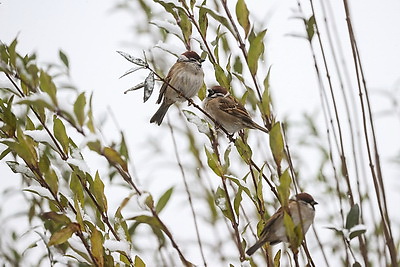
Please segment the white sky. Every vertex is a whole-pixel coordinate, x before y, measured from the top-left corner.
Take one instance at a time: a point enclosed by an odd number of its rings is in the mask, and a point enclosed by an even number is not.
[[[58,61],[58,50],[62,49],[69,57],[72,80],[79,90],[94,93],[94,108],[98,117],[103,118],[111,109],[128,140],[136,167],[144,189],[148,190],[156,195],[172,185],[182,187],[180,178],[163,183],[163,187],[159,187],[160,178],[152,179],[155,163],[162,169],[158,172],[166,171],[168,164],[175,164],[173,152],[167,153],[149,161],[149,151],[141,152],[145,140],[150,136],[167,147],[171,147],[170,131],[165,127],[158,127],[147,122],[157,107],[154,103],[160,85],[156,86],[154,96],[146,103],[142,104],[142,92],[135,92],[124,95],[123,91],[140,82],[141,74],[130,75],[122,79],[117,78],[132,66],[114,51],[121,50],[140,57],[142,49],[150,49],[154,44],[132,35],[131,27],[135,20],[131,15],[121,12],[113,13],[109,12],[115,1],[97,0],[80,1],[76,0],[63,1],[45,0],[30,1],[16,0],[0,0],[0,40],[8,44],[18,35],[18,52],[23,53],[37,52],[39,61],[45,63]],[[394,180],[399,176],[398,165],[395,170],[388,160],[399,153],[400,143],[398,139],[399,129],[399,117],[383,116],[380,112],[388,108],[390,101],[382,96],[377,90],[393,91],[396,99],[400,100],[399,90],[400,72],[400,2],[396,0],[375,1],[371,0],[350,1],[353,21],[374,110],[378,114],[375,126],[378,130],[380,150],[391,198],[398,197],[399,183]],[[273,1],[265,10],[258,7],[263,1],[248,1],[250,12],[262,19],[271,7],[276,10],[268,20],[268,31],[267,57],[273,68],[271,81],[275,107],[278,119],[287,116],[293,119],[299,119],[304,111],[313,112],[321,108],[313,65],[310,59],[310,50],[306,41],[286,36],[291,33],[302,33],[303,28],[300,22],[289,18],[293,16],[292,8],[296,8],[296,1]],[[13,185],[17,186],[19,182],[3,162],[0,167],[3,188]],[[341,6],[341,1],[335,1],[334,5],[339,29],[342,35],[342,42],[346,43],[347,34]],[[104,131],[105,136],[109,141],[114,139],[117,133],[115,126],[108,118]],[[173,215],[165,215],[171,226],[176,219]],[[166,53],[166,60],[170,66],[175,59]],[[111,199],[111,205],[117,205],[122,198]],[[4,206],[1,211],[6,214],[13,213]],[[95,170],[99,162],[94,160],[91,170]],[[199,255],[194,254],[194,261],[200,262]],[[205,69],[211,69],[210,63],[205,62]],[[208,86],[213,84],[212,78],[208,77]],[[173,110],[168,116],[173,117],[177,110]],[[303,1],[304,8],[308,6],[309,1]],[[73,99],[65,99],[72,104]]]

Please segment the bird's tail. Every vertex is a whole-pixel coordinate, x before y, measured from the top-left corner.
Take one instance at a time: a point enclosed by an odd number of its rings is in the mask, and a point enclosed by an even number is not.
[[[261,247],[266,243],[266,241],[262,239],[259,239],[257,242],[246,251],[246,254],[250,256],[255,253],[255,251],[259,249]]]
[[[159,125],[162,123],[164,116],[165,118],[166,113],[171,105],[163,102],[160,107],[150,120],[150,123],[155,123]]]
[[[265,128],[261,126],[254,122],[252,126],[256,129],[258,129],[266,133],[269,133],[268,129]]]

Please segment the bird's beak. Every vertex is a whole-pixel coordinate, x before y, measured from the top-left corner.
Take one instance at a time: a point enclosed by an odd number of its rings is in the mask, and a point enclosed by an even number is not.
[[[317,205],[319,203],[315,201],[314,200],[313,205]]]
[[[201,59],[199,60],[201,64],[202,63],[206,60],[204,59]]]

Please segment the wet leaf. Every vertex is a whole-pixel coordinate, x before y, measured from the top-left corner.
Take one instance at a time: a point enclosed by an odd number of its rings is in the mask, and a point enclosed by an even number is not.
[[[194,113],[192,111],[186,110],[184,110],[182,111],[188,121],[196,125],[199,132],[204,134],[209,135],[210,131],[209,124],[203,119],[199,117]]]
[[[101,267],[104,266],[103,249],[103,238],[101,233],[94,227],[92,231],[92,234],[90,239],[91,243],[91,250],[97,264],[97,266]]]
[[[69,139],[67,135],[65,126],[64,125],[61,120],[54,116],[54,122],[53,129],[55,137],[58,140],[62,147],[65,154],[68,154],[69,143]]]
[[[363,234],[366,232],[366,229],[360,229],[362,230],[358,230],[354,231],[349,234],[349,238],[350,240]]]
[[[207,156],[207,162],[209,167],[213,170],[215,174],[221,177],[225,174],[224,173],[222,167],[219,162],[216,154],[210,151],[205,147],[205,151]]]
[[[126,173],[128,171],[127,164],[127,163],[118,152],[114,149],[110,147],[105,147],[103,150],[103,154],[112,165],[119,164],[121,167]]]
[[[92,190],[91,190],[100,206],[102,208],[102,212],[107,212],[107,199],[104,193],[104,184],[100,177],[98,172],[96,172],[95,178],[93,182],[93,186]]]
[[[121,51],[117,51],[117,53],[118,53],[126,59],[134,64],[135,64],[142,67],[147,67],[147,63],[141,59],[140,58],[136,58],[132,56],[127,53]]]
[[[145,87],[145,82],[141,82],[143,83],[140,83],[129,89],[125,91],[124,92],[125,95],[127,92],[137,90],[142,88]]]
[[[151,71],[145,80],[144,85],[144,94],[143,101],[146,102],[150,97],[153,91],[155,82],[154,81],[154,73],[152,72]]]
[[[246,164],[250,164],[252,155],[252,151],[249,145],[242,140],[241,138],[237,138],[235,141],[235,146],[239,154],[246,163]]]
[[[74,233],[80,230],[80,228],[79,224],[75,223],[70,223],[69,225],[54,233],[52,235],[49,241],[48,246],[58,245],[63,243],[67,241],[72,235]]]
[[[122,76],[118,77],[121,78],[138,70],[143,69],[145,68],[141,66],[137,66],[139,67],[134,67],[125,72]]]

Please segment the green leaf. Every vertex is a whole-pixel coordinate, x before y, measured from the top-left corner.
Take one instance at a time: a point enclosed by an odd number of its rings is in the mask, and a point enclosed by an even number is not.
[[[355,262],[352,266],[353,267],[362,267],[362,266],[359,262]]]
[[[268,117],[271,115],[271,111],[270,109],[271,105],[271,101],[269,88],[269,84],[270,72],[271,68],[269,68],[267,75],[264,80],[264,90],[262,95],[261,108],[261,113],[267,117]]]
[[[68,58],[65,53],[61,50],[59,50],[59,56],[61,60],[68,69],[69,67],[69,62]]]
[[[190,42],[190,38],[192,34],[192,25],[185,11],[180,10],[178,11],[179,17],[179,18],[177,21],[178,25],[180,28],[184,37],[184,40],[186,44],[189,44]]]
[[[248,53],[248,64],[250,71],[252,75],[256,75],[258,68],[258,61],[260,57],[264,51],[264,45],[263,40],[267,30],[263,30],[252,40],[250,42],[250,47]]]
[[[246,164],[250,164],[252,155],[252,151],[249,145],[242,140],[241,138],[237,138],[235,141],[235,146],[239,154],[246,163]]]
[[[270,145],[273,156],[277,166],[280,166],[281,162],[284,157],[284,144],[281,129],[280,123],[278,121],[272,128],[269,135],[270,139]]]
[[[275,253],[274,260],[274,267],[280,267],[281,250],[280,248],[276,254]]]
[[[65,154],[68,154],[69,143],[69,139],[67,135],[65,126],[64,125],[61,120],[54,116],[54,122],[53,129],[55,137],[58,140],[62,147]]]
[[[366,232],[366,229],[360,229],[362,230],[358,230],[354,231],[349,234],[349,238],[350,240],[363,234]]]
[[[199,25],[201,34],[205,37],[206,37],[208,25],[208,21],[207,12],[203,7],[205,5],[206,1],[207,0],[205,0],[199,8]]]
[[[51,212],[45,212],[41,214],[41,217],[46,220],[50,220],[54,222],[59,223],[66,225],[72,222],[71,221],[65,214],[60,214],[53,211],[49,211]]]
[[[58,178],[54,170],[53,169],[49,169],[45,174],[45,180],[47,184],[48,184],[51,191],[54,195],[57,195],[58,189]]]
[[[239,217],[240,203],[241,205],[242,199],[242,190],[243,189],[239,188],[235,196],[234,201],[234,210],[237,217]]]
[[[218,83],[222,86],[226,88],[230,88],[230,83],[229,79],[222,68],[217,64],[214,65],[215,71],[215,76]]]
[[[93,189],[91,190],[100,206],[102,208],[102,212],[107,212],[107,199],[104,193],[104,184],[101,179],[98,172],[96,172],[95,178],[93,182]]]
[[[97,266],[104,266],[103,250],[103,237],[101,233],[94,227],[92,231],[92,234],[90,239],[91,243],[91,251],[97,264]]]
[[[146,267],[145,263],[143,261],[140,257],[136,255],[134,261],[134,267]]]
[[[207,156],[207,162],[209,167],[213,170],[215,174],[221,177],[224,175],[223,169],[218,160],[218,158],[216,154],[210,151],[205,147],[205,151]]]
[[[75,172],[76,171],[72,172],[70,182],[70,188],[73,193],[77,198],[82,207],[84,204],[84,195],[82,185],[79,179],[79,178]]]
[[[85,113],[85,109],[86,101],[85,94],[84,92],[80,94],[79,95],[76,100],[73,107],[74,113],[79,125],[82,127],[84,124],[86,118]]]
[[[247,37],[250,29],[249,12],[249,11],[246,4],[244,0],[238,0],[236,6],[236,14],[239,24],[241,25],[245,32],[245,36]]]
[[[40,73],[40,87],[42,91],[47,93],[50,97],[52,100],[53,104],[57,106],[57,99],[56,94],[57,90],[55,85],[52,80],[52,77],[42,70]]]
[[[313,14],[306,22],[306,27],[308,40],[310,40],[311,41],[314,35],[315,31],[315,18]]]
[[[82,213],[81,210],[83,206],[83,202],[81,202],[79,201],[77,196],[74,196],[74,207],[76,211],[76,220],[80,226],[82,228],[80,229],[85,229],[85,225],[83,219]],[[101,224],[100,225],[101,227]]]
[[[286,169],[279,179],[280,180],[280,184],[277,187],[278,193],[280,200],[282,206],[287,206],[290,193],[290,188],[291,182],[292,180],[288,171],[288,169]]]
[[[220,187],[219,186],[215,194],[215,203],[217,207],[219,207],[225,217],[229,219],[231,221],[233,221],[233,215],[230,211],[228,207],[227,199],[225,190]]]
[[[166,191],[160,198],[155,208],[157,213],[160,213],[164,208],[168,202],[173,192],[174,188],[172,187]]]
[[[80,228],[79,224],[75,223],[70,223],[69,225],[54,233],[52,235],[49,241],[48,246],[58,245],[63,243],[67,241],[72,235],[74,233],[80,230]]]
[[[353,227],[359,223],[359,208],[358,204],[356,204],[352,206],[351,209],[347,215],[346,221],[345,228],[349,230]]]
[[[202,6],[202,7],[206,13],[207,12],[213,18],[217,21],[221,23],[224,26],[231,32],[233,36],[237,36],[236,35],[231,26],[227,18],[217,13],[213,10],[208,8],[209,7]]]
[[[231,150],[231,144],[229,144],[224,153],[224,160],[223,169],[225,173],[226,173],[229,168],[230,164],[230,160],[229,158]]]

